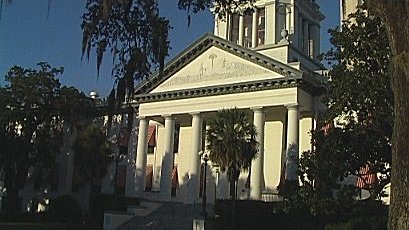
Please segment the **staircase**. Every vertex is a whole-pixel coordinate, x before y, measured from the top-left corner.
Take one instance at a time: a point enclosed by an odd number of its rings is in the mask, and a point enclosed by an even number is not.
[[[203,219],[202,215],[201,217],[202,208],[201,204],[190,205],[181,203],[169,202],[160,202],[146,201],[141,203],[141,207],[131,207],[129,211],[134,212],[135,216],[134,216],[124,223],[116,228],[114,229],[118,230],[185,230],[193,230],[193,225],[194,219]],[[207,207],[208,212],[212,209],[212,205],[208,204]],[[143,209],[143,206],[147,206],[145,210],[137,210],[139,209]],[[146,215],[140,215],[144,213]],[[213,215],[210,212],[209,215]],[[151,207],[156,207],[154,209]]]

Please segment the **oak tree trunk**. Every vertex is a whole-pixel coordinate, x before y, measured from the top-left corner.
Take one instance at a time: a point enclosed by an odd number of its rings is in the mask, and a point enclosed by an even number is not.
[[[390,230],[409,230],[409,52],[392,57],[392,76],[391,80],[394,93],[394,111],[395,115],[394,124],[394,129],[392,139],[392,162],[391,185],[391,199],[388,228]]]
[[[388,230],[409,230],[409,0],[367,0],[371,10],[377,13],[384,21],[387,31],[390,45],[392,53],[390,75],[391,85],[394,95],[394,129],[392,139],[392,162],[391,185],[391,193],[390,208],[388,226]]]

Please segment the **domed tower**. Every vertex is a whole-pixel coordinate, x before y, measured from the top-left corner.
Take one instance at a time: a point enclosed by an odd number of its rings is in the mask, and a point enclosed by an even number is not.
[[[322,68],[319,63],[318,57],[320,53],[320,22],[324,19],[324,15],[320,11],[318,4],[313,0],[259,0],[254,3],[254,8],[245,10],[238,9],[221,19],[215,14],[215,25],[214,34],[220,37],[256,51],[298,69],[306,68],[314,71]]]

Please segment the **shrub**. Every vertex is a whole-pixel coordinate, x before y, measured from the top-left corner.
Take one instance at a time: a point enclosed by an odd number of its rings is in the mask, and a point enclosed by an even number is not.
[[[48,213],[50,220],[51,221],[55,221],[59,222],[72,223],[72,224],[77,223],[81,223],[82,217],[82,212],[81,207],[77,201],[73,196],[69,195],[64,195],[51,200],[47,215]]]
[[[104,213],[106,211],[113,211],[126,212],[127,206],[132,205],[139,205],[139,198],[124,197],[126,196],[107,194],[96,194],[91,196],[90,203],[90,213],[92,221],[92,225],[100,227],[102,226]]]

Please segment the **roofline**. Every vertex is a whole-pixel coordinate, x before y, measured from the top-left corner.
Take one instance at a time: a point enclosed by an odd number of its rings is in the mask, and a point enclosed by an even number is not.
[[[136,86],[134,92],[135,95],[146,93],[166,80],[174,73],[181,69],[190,63],[189,60],[192,60],[203,53],[206,50],[213,46],[220,48],[226,51],[239,56],[261,66],[287,77],[303,76],[303,72],[257,52],[243,47],[209,33],[206,33],[190,45],[167,63],[164,68],[162,73],[157,71],[149,77]],[[159,76],[163,73],[163,77]]]

